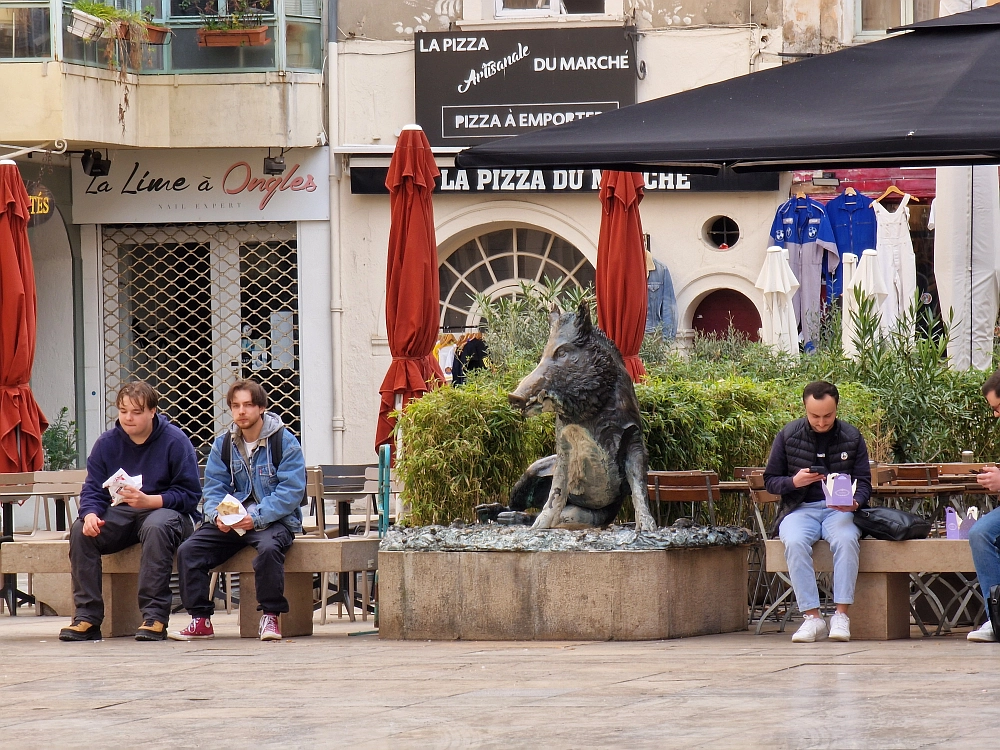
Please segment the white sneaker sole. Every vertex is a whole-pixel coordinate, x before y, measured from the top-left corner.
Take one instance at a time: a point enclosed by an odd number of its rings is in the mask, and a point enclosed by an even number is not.
[[[258,638],[262,641],[281,641],[282,639],[281,635],[271,634],[263,634]]]
[[[977,632],[973,632],[967,635],[967,639],[969,642],[982,643],[996,643],[996,637],[982,636],[977,634]]]
[[[804,636],[799,636],[797,633],[793,635],[791,639],[793,643],[812,643],[827,637],[827,633],[824,633],[818,638],[814,636],[810,637]]]
[[[829,640],[841,642],[850,642],[850,635],[848,634],[831,633],[827,636]]]

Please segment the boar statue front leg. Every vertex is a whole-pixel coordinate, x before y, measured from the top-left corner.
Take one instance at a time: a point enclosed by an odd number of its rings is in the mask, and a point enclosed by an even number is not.
[[[648,458],[641,438],[633,438],[629,447],[625,464],[625,474],[630,488],[633,505],[635,511],[636,531],[656,531],[658,527],[649,509],[647,480]],[[632,435],[638,435],[637,431]]]
[[[548,498],[542,510],[537,516],[532,528],[539,529],[545,529],[552,528],[558,524],[568,499],[566,490],[567,484],[567,471],[564,456],[557,456],[556,465],[551,488]]]

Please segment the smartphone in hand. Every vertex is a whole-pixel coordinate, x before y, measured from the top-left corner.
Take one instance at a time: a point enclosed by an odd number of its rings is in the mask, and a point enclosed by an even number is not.
[[[818,465],[812,465],[809,470],[815,474],[826,475],[829,473],[826,467]]]

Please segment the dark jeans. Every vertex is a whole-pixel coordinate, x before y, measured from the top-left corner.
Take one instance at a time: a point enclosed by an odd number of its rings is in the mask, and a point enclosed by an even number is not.
[[[190,517],[175,510],[163,508],[142,511],[123,504],[107,508],[103,516],[104,524],[95,538],[82,534],[83,520],[78,518],[73,524],[70,535],[70,554],[76,611],[76,618],[100,625],[104,617],[104,605],[102,593],[102,555],[117,552],[137,543],[142,544],[138,586],[138,602],[144,620],[153,619],[167,624],[171,603],[170,580],[175,554],[180,544],[191,534],[193,526]]]
[[[251,530],[241,537],[236,531],[222,532],[215,524],[204,523],[178,549],[177,563],[182,603],[192,617],[210,617],[214,612],[214,604],[209,587],[211,569],[221,564],[248,545],[254,547],[257,553],[253,560],[258,609],[268,613],[281,614],[289,611],[289,605],[284,595],[284,568],[285,554],[293,541],[293,533],[281,523],[274,523],[262,531]]]

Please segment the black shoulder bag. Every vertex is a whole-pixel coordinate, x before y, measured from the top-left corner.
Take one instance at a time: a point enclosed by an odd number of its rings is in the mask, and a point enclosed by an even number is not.
[[[923,518],[907,512],[887,507],[870,507],[857,509],[854,513],[854,523],[862,531],[862,537],[869,536],[877,540],[900,541],[927,538],[931,529],[931,523]]]

